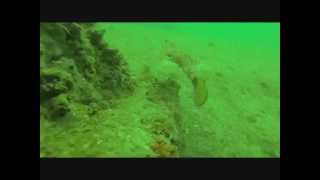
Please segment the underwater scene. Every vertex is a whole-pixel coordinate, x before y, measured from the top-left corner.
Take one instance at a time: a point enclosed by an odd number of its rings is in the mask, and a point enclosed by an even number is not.
[[[127,157],[150,158],[177,158],[200,157],[216,158],[267,157],[280,157],[280,23],[157,23],[120,23],[102,22],[100,23],[40,23],[40,157],[88,157],[123,158]]]

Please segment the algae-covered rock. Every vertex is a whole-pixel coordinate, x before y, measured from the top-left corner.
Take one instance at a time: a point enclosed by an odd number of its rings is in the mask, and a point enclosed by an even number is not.
[[[99,31],[94,28],[94,23],[41,23],[40,28],[40,50],[41,56],[40,91],[42,99],[50,99],[50,98],[74,89],[72,96],[75,101],[83,101],[80,99],[95,99],[95,96],[105,96],[106,92],[112,92],[111,96],[119,96],[133,92],[135,84],[132,80],[125,61],[117,49],[110,49],[105,39],[103,39],[103,31]],[[83,100],[87,105],[92,100]],[[86,91],[85,96],[81,97],[84,91]],[[100,95],[96,92],[102,93]],[[93,91],[94,93],[89,93]]]
[[[40,99],[44,100],[48,99],[71,90],[73,86],[73,83],[72,78],[70,74],[66,72],[56,68],[49,68],[47,69],[42,69],[40,72],[40,93],[42,98]]]
[[[91,44],[95,46],[98,50],[102,50],[106,48],[107,46],[108,48],[108,44],[103,40],[103,37],[104,31],[88,31],[88,36]]]
[[[65,116],[71,110],[70,107],[70,103],[67,95],[60,95],[51,99],[49,103],[49,112],[52,118],[53,117],[54,119]]]
[[[52,156],[59,157],[73,157],[94,156],[108,153],[100,146],[107,146],[107,144],[101,142],[101,136],[93,130],[97,127],[102,127],[102,125],[95,122],[105,123],[109,117],[96,118],[101,112],[113,108],[118,104],[117,101],[132,94],[135,88],[135,84],[132,78],[126,61],[118,50],[109,47],[102,31],[97,30],[94,23],[40,23],[40,94],[41,142],[42,146],[40,155],[44,157]]]

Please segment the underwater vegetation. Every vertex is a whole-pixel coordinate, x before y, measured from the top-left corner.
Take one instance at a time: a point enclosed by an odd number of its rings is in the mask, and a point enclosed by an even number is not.
[[[227,36],[228,41],[223,41],[219,34],[208,40],[207,36],[202,37],[186,32],[179,34],[165,30],[167,24],[159,25],[153,24],[153,28],[145,24],[99,23],[40,23],[40,157],[146,157],[169,158],[194,157],[280,157],[279,116],[279,93],[278,56],[277,51],[266,46],[255,51],[251,48],[235,49],[243,46],[229,42],[230,35]],[[264,59],[270,59],[270,63],[256,63],[252,61],[248,64],[241,64],[239,59]],[[218,33],[220,25],[215,25],[213,32]],[[270,49],[270,56],[263,49]],[[258,44],[265,44],[259,38]],[[168,28],[173,31],[181,28]],[[247,43],[251,39],[243,39]],[[267,32],[266,27],[261,28]]]

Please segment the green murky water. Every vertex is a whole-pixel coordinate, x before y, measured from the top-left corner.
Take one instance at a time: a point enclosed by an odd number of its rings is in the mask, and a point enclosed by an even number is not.
[[[41,104],[41,157],[48,157],[280,157],[280,23],[99,23],[92,27],[95,30],[104,30],[103,39],[109,48],[116,49],[126,64],[128,77],[133,83],[133,91],[129,94],[118,90],[122,85],[116,86],[108,96],[110,82],[121,84],[125,80],[112,75],[110,81],[102,81],[104,74],[104,61],[96,61],[98,52],[85,56],[84,60],[79,60],[80,55],[63,51],[54,63],[49,52],[40,59],[43,63],[42,70],[53,68],[58,71],[69,73],[73,85],[70,91],[61,91],[60,97],[68,96],[65,101],[68,111],[62,115],[51,113],[62,101],[45,98]],[[56,33],[40,34],[45,53],[66,45],[62,43],[73,28],[66,27],[63,33],[68,34],[53,43],[48,43]],[[70,62],[77,65],[75,73],[63,67]],[[87,93],[92,93],[90,103],[78,99]],[[86,62],[92,58],[92,66],[81,66],[80,61]],[[90,76],[84,76],[89,67],[95,72]],[[85,47],[98,48],[79,41]],[[72,48],[77,45],[73,41]],[[69,57],[63,60],[63,56]]]

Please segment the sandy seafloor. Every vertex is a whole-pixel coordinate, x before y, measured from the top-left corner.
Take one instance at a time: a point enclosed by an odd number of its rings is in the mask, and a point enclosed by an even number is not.
[[[113,115],[119,117],[119,124],[123,123],[123,134],[126,128],[133,127],[127,130],[130,134],[125,141],[136,143],[128,148],[135,149],[137,154],[139,148],[143,148],[144,141],[148,141],[148,137],[143,135],[143,131],[135,126],[132,119],[142,117],[149,113],[157,114],[157,107],[152,108],[144,98],[144,82],[139,81],[141,73],[147,66],[150,70],[152,75],[160,79],[173,78],[179,82],[181,86],[179,94],[183,119],[184,139],[185,147],[179,151],[182,157],[280,157],[280,23],[165,23],[101,23],[98,28],[106,30],[105,37],[112,48],[117,48],[128,62],[132,76],[137,80],[138,86],[134,95],[126,99],[114,110]],[[178,48],[192,56],[197,62],[194,68],[200,76],[206,79],[208,88],[208,100],[202,107],[195,107],[192,100],[192,84],[178,66],[165,58],[161,52],[161,46],[166,39],[174,43]],[[132,131],[136,131],[136,137]],[[129,138],[135,138],[132,142]],[[135,139],[141,137],[141,141]]]

